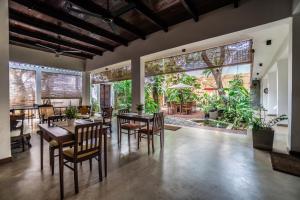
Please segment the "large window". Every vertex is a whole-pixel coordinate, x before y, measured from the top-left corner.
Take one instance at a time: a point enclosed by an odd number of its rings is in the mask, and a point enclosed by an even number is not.
[[[10,68],[10,105],[11,107],[22,106],[31,106],[35,103],[36,83],[36,72],[32,70],[20,69]]]
[[[41,95],[42,99],[80,99],[82,96],[82,79],[81,75],[66,74],[62,74],[46,72],[42,72],[41,91]]]

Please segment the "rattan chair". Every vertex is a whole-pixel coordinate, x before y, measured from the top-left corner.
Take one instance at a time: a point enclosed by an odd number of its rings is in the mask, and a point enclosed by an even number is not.
[[[51,172],[53,176],[54,174],[54,170],[55,160],[54,158],[58,156],[58,155],[59,154],[55,155],[55,150],[59,148],[59,146],[56,140],[50,140],[49,143],[49,154],[50,162]],[[52,122],[66,121],[66,117],[64,116],[58,115],[54,115],[56,116],[49,116],[48,119],[48,126],[51,127],[55,126],[56,125]],[[63,147],[71,147],[74,143],[74,141],[70,141],[63,143]]]

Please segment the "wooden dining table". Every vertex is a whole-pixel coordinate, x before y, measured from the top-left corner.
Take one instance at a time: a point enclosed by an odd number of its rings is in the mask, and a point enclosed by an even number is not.
[[[121,120],[125,120],[137,122],[141,122],[146,124],[147,128],[147,134],[150,134],[150,130],[149,128],[150,124],[153,120],[154,115],[144,114],[140,115],[137,113],[125,113],[121,114],[118,114],[117,117],[117,124],[118,140],[118,144],[120,144],[121,138]],[[150,140],[148,140],[148,154],[150,153],[149,148],[150,150]]]
[[[44,139],[45,135],[46,137],[57,141],[59,148],[59,164],[60,186],[60,196],[62,200],[64,197],[64,174],[63,151],[63,143],[73,140],[74,140],[75,130],[75,126],[81,124],[88,124],[93,122],[93,120],[76,120],[74,125],[68,126],[67,122],[54,122],[56,126],[48,126],[48,124],[40,124],[38,125],[40,129],[40,152],[41,166],[41,170],[43,170],[43,147]],[[103,130],[102,132],[104,137],[104,165],[105,177],[107,177],[107,126],[102,126]]]

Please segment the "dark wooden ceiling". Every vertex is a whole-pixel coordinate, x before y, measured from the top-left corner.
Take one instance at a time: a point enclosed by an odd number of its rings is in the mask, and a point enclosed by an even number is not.
[[[101,55],[105,51],[112,51],[118,46],[122,45],[129,46],[130,42],[140,38],[146,40],[148,35],[160,30],[168,31],[168,27],[192,18],[197,22],[200,15],[230,4],[237,8],[239,0],[11,0],[9,5],[10,27],[10,43],[13,44],[46,51],[51,51],[44,46],[60,51],[67,51],[80,50],[76,53],[67,53],[64,55],[91,59],[96,55]]]

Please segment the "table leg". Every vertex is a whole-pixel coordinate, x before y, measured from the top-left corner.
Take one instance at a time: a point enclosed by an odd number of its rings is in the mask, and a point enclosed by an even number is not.
[[[41,166],[41,170],[43,170],[43,131],[40,131],[40,156]]]
[[[117,138],[118,146],[120,142],[119,133],[120,126],[119,125],[119,117],[117,117]]]
[[[104,164],[105,166],[104,165],[105,173],[105,177],[107,177],[107,129],[105,129],[104,140]]]
[[[149,126],[149,121],[147,121],[147,136],[148,150],[148,156],[150,153],[150,139]]]
[[[60,143],[59,146],[59,165],[60,181],[60,196],[62,200],[64,197],[64,171],[63,156],[63,150],[62,143]]]

